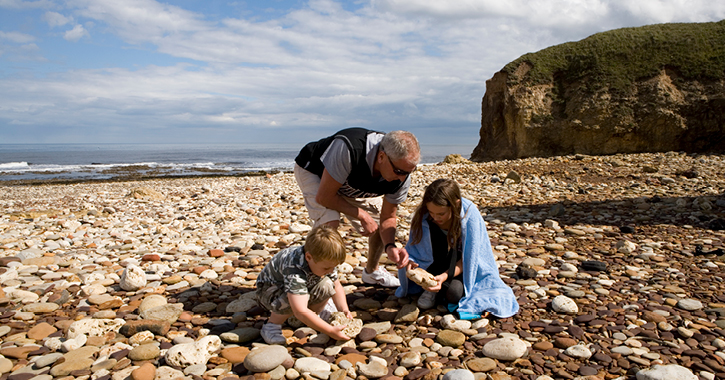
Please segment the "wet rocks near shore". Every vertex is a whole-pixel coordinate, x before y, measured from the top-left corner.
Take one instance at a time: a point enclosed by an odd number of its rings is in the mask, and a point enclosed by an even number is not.
[[[409,200],[400,207],[399,244],[406,242],[410,217],[427,184],[439,177],[454,177],[484,215],[503,279],[513,288],[522,309],[514,318],[461,321],[444,309],[418,310],[415,297],[396,299],[394,290],[364,285],[359,276],[365,264],[366,240],[345,227],[341,229],[349,248],[349,259],[339,268],[351,309],[363,323],[355,340],[339,343],[293,321],[283,328],[288,346],[265,346],[258,333],[266,318],[253,300],[254,280],[265,263],[281,248],[302,243],[309,228],[306,210],[291,173],[256,177],[187,179],[43,186],[0,186],[0,380],[101,379],[297,379],[451,379],[624,379],[725,378],[725,297],[723,290],[725,203],[725,157],[717,155],[690,156],[671,153],[598,157],[578,156],[481,163],[422,166],[414,174]]]

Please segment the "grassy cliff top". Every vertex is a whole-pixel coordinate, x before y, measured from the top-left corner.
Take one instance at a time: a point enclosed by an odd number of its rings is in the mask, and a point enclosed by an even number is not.
[[[661,24],[639,27],[618,29],[596,34],[582,40],[553,46],[534,53],[529,53],[506,65],[502,70],[510,74],[510,83],[533,84],[551,83],[555,77],[569,82],[584,79],[598,83],[595,87],[608,86],[612,90],[627,90],[635,80],[656,76],[663,68],[674,69],[683,79],[716,80],[725,78],[725,20],[717,22],[705,23],[679,23]],[[522,79],[512,74],[520,64],[526,62],[533,67]]]

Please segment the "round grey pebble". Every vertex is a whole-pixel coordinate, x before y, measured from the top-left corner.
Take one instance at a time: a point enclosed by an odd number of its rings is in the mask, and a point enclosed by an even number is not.
[[[688,311],[694,311],[699,310],[703,308],[703,304],[698,300],[692,299],[682,299],[677,302],[677,307]]]

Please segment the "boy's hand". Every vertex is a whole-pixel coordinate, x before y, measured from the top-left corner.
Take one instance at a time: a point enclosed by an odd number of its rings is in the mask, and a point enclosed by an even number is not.
[[[339,325],[337,326],[331,326],[332,328],[331,332],[328,335],[333,339],[346,341],[351,339],[341,331],[347,327],[347,325]],[[348,314],[350,313],[349,311]]]

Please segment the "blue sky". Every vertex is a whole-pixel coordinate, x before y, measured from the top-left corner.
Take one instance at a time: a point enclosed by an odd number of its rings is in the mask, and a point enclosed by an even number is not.
[[[329,0],[199,1],[107,0],[0,0],[0,143],[67,143],[304,142],[314,140],[345,127],[358,126],[385,131],[396,129],[412,130],[424,144],[477,144],[485,82],[509,62],[526,53],[612,29],[667,22],[707,22],[725,19],[725,2],[697,0],[371,0],[337,1]]]

